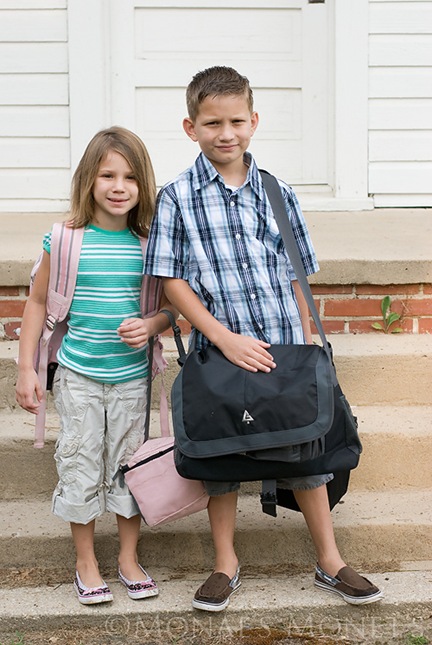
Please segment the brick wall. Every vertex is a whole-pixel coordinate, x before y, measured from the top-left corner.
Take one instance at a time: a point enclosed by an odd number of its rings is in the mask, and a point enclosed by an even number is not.
[[[390,296],[392,311],[401,315],[402,319],[391,328],[400,326],[405,333],[432,333],[432,284],[406,284],[404,285],[312,285],[312,291],[326,333],[381,333],[372,328],[372,323],[382,321],[381,304],[383,297]],[[15,329],[19,328],[28,288],[24,287],[0,287],[0,339],[13,340],[17,338]],[[187,334],[191,328],[185,320],[179,321],[183,332]]]
[[[401,319],[390,327],[390,331],[396,327],[401,327],[405,333],[432,333],[432,284],[405,284],[403,285],[345,285],[341,286],[313,285],[312,290],[317,307],[326,333],[381,333],[372,328],[373,322],[382,322],[381,301],[385,296],[389,296],[391,300],[391,311],[400,314]]]

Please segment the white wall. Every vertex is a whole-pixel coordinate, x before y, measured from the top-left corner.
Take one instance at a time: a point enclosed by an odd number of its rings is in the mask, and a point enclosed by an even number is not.
[[[432,0],[370,0],[369,11],[369,192],[373,195],[375,206],[432,206]]]
[[[4,212],[13,211],[48,211],[63,210],[69,193],[70,173],[68,87],[68,62],[66,0],[0,0],[0,210]]]
[[[110,49],[113,32],[131,27],[123,12],[130,0],[0,0],[0,212],[61,212],[68,207],[71,171],[82,153],[84,144],[95,131],[115,120],[118,101],[115,80],[131,74],[130,70],[117,68]],[[370,192],[376,206],[432,206],[432,0],[326,0],[336,29],[329,47],[329,77],[334,79],[334,100],[329,101],[330,119],[328,136],[335,139],[335,156],[329,155],[329,172],[333,174],[334,195],[344,208],[359,208]],[[106,7],[117,7],[122,24],[106,24]],[[331,198],[325,206],[320,196],[316,207],[333,208]],[[78,50],[85,53],[78,65],[73,52]],[[364,73],[369,55],[369,91]],[[245,9],[253,11],[258,1],[244,4]]]

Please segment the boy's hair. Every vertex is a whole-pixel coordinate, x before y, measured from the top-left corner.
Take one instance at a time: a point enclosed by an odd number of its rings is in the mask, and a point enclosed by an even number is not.
[[[189,117],[192,121],[196,120],[199,110],[199,106],[207,97],[211,97],[225,95],[244,95],[248,103],[249,110],[252,114],[253,108],[253,93],[247,78],[241,75],[233,68],[224,66],[214,66],[199,72],[193,77],[187,88],[186,95],[187,108]]]
[[[148,237],[149,228],[154,212],[156,193],[156,185],[153,167],[147,150],[141,139],[131,131],[121,127],[114,126],[99,132],[91,139],[77,167],[72,180],[70,217],[73,227],[77,228],[85,226],[93,221],[95,205],[93,195],[93,188],[100,165],[110,151],[116,152],[122,155],[130,166],[138,186],[138,202],[128,215],[128,227],[138,235]]]

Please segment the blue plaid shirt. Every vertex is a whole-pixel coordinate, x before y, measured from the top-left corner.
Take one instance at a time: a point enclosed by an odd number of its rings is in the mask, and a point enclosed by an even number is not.
[[[221,323],[235,333],[252,336],[273,344],[305,343],[298,308],[291,282],[295,277],[261,180],[257,166],[251,155],[246,152],[244,160],[248,168],[246,182],[239,188],[226,187],[223,179],[206,157],[201,153],[193,166],[162,188],[158,196],[156,214],[152,223],[143,273],[161,277],[179,278],[186,281],[207,309]],[[287,184],[280,181],[288,212],[306,272],[309,276],[319,269],[303,216],[295,194]],[[197,332],[196,345],[198,349],[208,344],[206,338]]]

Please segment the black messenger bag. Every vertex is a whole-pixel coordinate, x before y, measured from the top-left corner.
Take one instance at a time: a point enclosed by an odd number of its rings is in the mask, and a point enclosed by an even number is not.
[[[332,473],[335,477],[327,486],[331,508],[347,490],[350,470],[357,467],[362,447],[357,430],[357,421],[339,385],[334,367],[331,348],[326,338],[313,299],[277,180],[273,176],[261,171],[264,184],[289,257],[319,333],[323,345],[273,345],[269,350],[278,366],[269,373],[252,373],[231,363],[213,345],[202,351],[191,350],[186,356],[181,344],[180,332],[175,333],[182,367],[172,387],[171,400],[175,447],[175,463],[179,474],[185,478],[212,481],[263,481],[262,503],[264,512],[276,516],[276,503],[298,510],[293,496],[287,491],[277,490],[276,479]]]

